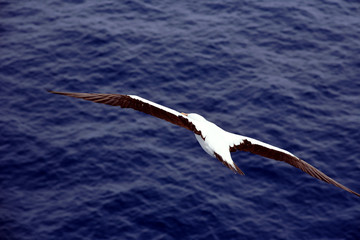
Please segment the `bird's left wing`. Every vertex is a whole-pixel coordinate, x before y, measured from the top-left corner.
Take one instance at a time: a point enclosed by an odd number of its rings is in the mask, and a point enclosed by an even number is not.
[[[355,192],[334,180],[325,174],[308,163],[304,161],[287,151],[254,139],[240,135],[232,134],[232,140],[230,144],[229,142],[230,151],[233,152],[237,150],[249,152],[268,158],[276,160],[285,162],[301,170],[315,178],[336,186],[360,197],[360,194]]]
[[[201,133],[191,121],[184,115],[179,112],[169,108],[134,95],[111,94],[89,93],[58,92],[47,90],[51,93],[73,97],[104,104],[115,106],[119,106],[123,108],[131,108],[135,110],[140,111],[164,120],[174,124],[185,128],[197,134],[201,135]]]

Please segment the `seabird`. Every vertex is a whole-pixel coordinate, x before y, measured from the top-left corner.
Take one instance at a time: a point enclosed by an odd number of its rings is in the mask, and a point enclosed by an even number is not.
[[[334,180],[316,168],[287,151],[279,148],[251,138],[228,132],[219,127],[198,114],[194,113],[182,113],[169,108],[134,95],[111,94],[59,92],[48,90],[50,93],[63,95],[114,106],[119,106],[123,108],[130,108],[151,115],[187,129],[193,132],[197,140],[205,152],[217,159],[227,167],[236,173],[244,175],[243,171],[233,162],[230,152],[241,151],[250,152],[268,158],[285,162],[303,171],[313,177],[336,186],[360,197],[359,193],[355,192]]]

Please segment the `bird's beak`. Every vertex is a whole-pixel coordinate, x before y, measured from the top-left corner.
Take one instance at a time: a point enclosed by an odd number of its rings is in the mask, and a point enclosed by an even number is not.
[[[182,115],[187,116],[189,115],[183,112],[181,112]]]

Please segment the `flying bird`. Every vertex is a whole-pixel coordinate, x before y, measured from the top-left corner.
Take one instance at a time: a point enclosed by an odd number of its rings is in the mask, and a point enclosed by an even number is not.
[[[219,127],[198,114],[194,113],[185,113],[177,111],[134,95],[111,94],[91,93],[81,93],[59,92],[48,90],[50,93],[63,95],[114,106],[119,106],[123,108],[130,108],[151,115],[187,129],[193,132],[197,140],[205,152],[217,159],[227,167],[238,174],[244,175],[243,171],[233,162],[230,152],[241,151],[250,152],[268,158],[285,162],[303,171],[313,177],[336,186],[360,197],[360,194],[348,188],[334,180],[316,168],[287,151],[255,139],[228,132]]]

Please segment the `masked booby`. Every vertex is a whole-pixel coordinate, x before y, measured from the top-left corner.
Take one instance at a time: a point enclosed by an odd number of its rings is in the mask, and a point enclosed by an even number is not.
[[[193,132],[197,140],[205,152],[217,159],[227,167],[236,173],[244,175],[243,171],[233,162],[230,152],[241,151],[250,152],[268,158],[285,162],[303,171],[313,177],[336,186],[360,197],[360,194],[350,189],[339,183],[311,165],[285,150],[251,138],[228,132],[219,127],[198,114],[194,113],[182,113],[169,108],[134,95],[111,94],[59,92],[48,90],[50,93],[63,95],[114,106],[119,106],[123,108],[130,108],[151,115],[187,129]]]

